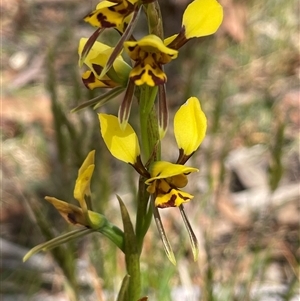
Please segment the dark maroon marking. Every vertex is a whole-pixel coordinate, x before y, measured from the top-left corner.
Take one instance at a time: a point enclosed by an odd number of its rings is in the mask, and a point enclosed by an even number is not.
[[[175,206],[175,202],[177,198],[177,196],[176,195],[172,195],[172,196],[168,202],[160,205],[156,207],[162,208],[177,207]]]
[[[160,85],[165,83],[165,80],[162,79],[154,75],[154,73],[150,70],[148,71],[149,77],[150,75],[153,81],[154,81],[155,85]]]
[[[145,70],[141,70],[143,71],[139,74],[131,77],[132,80],[134,81],[141,78],[142,76],[145,72]]]
[[[92,64],[93,69],[94,69],[98,76],[99,75],[100,75],[103,69],[103,67],[100,67],[102,66],[96,64]]]
[[[75,224],[77,224],[77,222],[74,214],[73,213],[69,213],[68,212],[67,217],[70,223]]]
[[[184,197],[182,194],[178,193],[179,197],[184,200],[187,200],[191,198],[188,197]]]
[[[133,46],[129,46],[128,49],[129,51],[133,51],[137,46],[137,45]]]
[[[82,80],[85,86],[89,89],[90,89],[88,85],[91,83],[94,83],[95,81],[95,75],[91,72],[90,76],[89,77],[85,79],[83,78]]]
[[[103,27],[107,28],[116,27],[116,24],[115,23],[111,23],[107,21],[107,17],[102,13],[98,13],[97,15],[97,19],[101,25]]]
[[[108,8],[108,9],[119,13],[125,17],[127,16],[134,11],[135,6],[132,3],[128,2],[128,6],[125,8],[123,8],[119,9],[118,6],[122,7],[123,5],[124,7],[123,3],[118,4],[114,6]]]

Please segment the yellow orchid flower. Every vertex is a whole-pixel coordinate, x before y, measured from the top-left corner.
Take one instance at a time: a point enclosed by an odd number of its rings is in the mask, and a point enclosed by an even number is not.
[[[193,38],[197,38],[207,36],[215,33],[221,24],[223,19],[223,9],[221,5],[215,0],[193,0],[187,7],[183,15],[181,31],[177,34],[165,39],[164,44],[173,49],[178,49],[184,45],[187,41]]]
[[[118,86],[126,86],[131,68],[123,59],[121,55],[118,55],[114,61],[112,68],[109,73],[107,73],[101,76],[102,71],[114,49],[103,43],[96,41],[85,58],[84,62],[88,67],[90,69],[83,73],[82,78],[83,82],[88,89],[92,90],[95,88],[112,88]],[[78,51],[79,57],[79,61],[81,61],[82,52],[89,38],[81,38],[79,44]]]
[[[87,156],[83,163],[78,172],[78,176],[76,180],[74,191],[74,198],[80,203],[80,207],[73,205],[55,198],[48,196],[44,198],[53,205],[67,221],[73,224],[78,224],[89,227],[94,228],[100,228],[103,224],[102,218],[99,218],[98,213],[88,210],[87,201],[91,198],[90,184],[94,169],[95,165],[94,164],[95,151],[93,149]]]
[[[125,28],[128,24],[128,20],[136,7],[138,2],[137,0],[130,0],[132,1],[124,0],[116,0],[112,1],[102,1],[95,7],[97,8],[83,19],[90,24],[95,27],[102,28],[115,28],[122,32],[123,32]]]
[[[144,182],[149,186],[147,189],[148,193],[155,194],[155,206],[161,208],[174,207],[178,207],[182,204],[190,200],[194,197],[190,194],[180,190],[177,188],[182,188],[186,186],[188,182],[187,178],[187,174],[194,172],[198,172],[198,169],[195,168],[163,161],[157,161],[153,163],[150,172],[150,178]]]
[[[53,197],[46,196],[45,199],[46,200],[54,206],[59,212],[64,219],[68,222],[75,225],[79,225],[95,229],[101,228],[106,222],[106,219],[103,218],[103,216],[94,211],[88,210],[88,219],[86,219],[86,217],[84,213],[83,214],[83,209],[79,207],[69,203],[63,201]]]
[[[99,114],[101,133],[106,145],[113,156],[122,161],[130,164],[142,175],[148,179],[144,182],[148,185],[148,192],[156,195],[155,206],[162,208],[174,206],[177,207],[193,198],[193,196],[178,189],[186,186],[187,182],[187,174],[198,171],[198,169],[192,167],[188,167],[183,165],[197,149],[203,140],[206,132],[206,118],[201,108],[199,100],[195,97],[191,97],[179,109],[175,114],[174,123],[174,131],[179,150],[179,157],[176,164],[164,161],[160,161],[154,162],[149,173],[143,165],[140,158],[140,149],[138,139],[136,134],[132,127],[127,123],[123,130],[116,116],[103,114]]]
[[[147,84],[147,85],[152,87],[158,85],[164,84],[167,79],[166,75],[162,69],[162,65],[166,64],[177,57],[178,51],[170,48],[166,47],[161,39],[155,35],[151,34],[144,37],[138,41],[126,41],[124,44],[124,49],[129,55],[132,60],[137,61],[134,67],[130,73],[130,77],[133,82],[137,85]]]
[[[54,197],[46,196],[45,199],[55,207],[66,221],[74,225],[84,226],[86,228],[80,228],[66,233],[38,245],[25,254],[23,261],[25,261],[33,255],[41,251],[48,251],[64,243],[94,232],[99,232],[108,238],[119,248],[124,252],[124,232],[107,220],[105,216],[99,213],[89,210],[86,201],[91,197],[90,183],[94,168],[95,167],[94,162],[95,151],[93,150],[88,155],[79,170],[74,190],[74,197],[79,203],[81,207],[60,200]]]

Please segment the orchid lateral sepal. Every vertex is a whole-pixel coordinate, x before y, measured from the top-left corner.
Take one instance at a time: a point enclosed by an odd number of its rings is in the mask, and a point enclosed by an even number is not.
[[[123,48],[124,42],[128,40],[130,37],[132,33],[137,21],[141,10],[141,6],[136,6],[134,10],[132,18],[121,37],[114,48],[114,49],[109,58],[100,75],[100,77],[101,77],[108,72],[112,66],[115,60],[121,52]]]
[[[104,28],[98,28],[90,37],[87,41],[83,49],[79,62],[79,66],[82,67],[83,64],[91,49],[99,36],[104,30]]]
[[[41,251],[48,251],[61,245],[72,240],[79,238],[95,231],[95,230],[87,228],[80,228],[64,234],[54,238],[46,242],[40,244],[36,246],[26,253],[24,257],[23,258],[23,262],[27,261],[29,258],[38,253]]]
[[[71,113],[74,113],[79,111],[87,107],[92,107],[95,109],[103,105],[109,101],[110,100],[116,97],[122,93],[125,89],[124,87],[115,87],[109,91],[94,98],[83,102],[73,109],[72,108]]]
[[[165,252],[168,258],[173,265],[176,265],[176,261],[175,256],[170,243],[165,232],[160,216],[158,209],[155,205],[154,200],[155,200],[155,196],[153,194],[151,197],[151,201],[153,208],[153,213],[156,225],[163,244]]]
[[[126,125],[127,125],[130,114],[133,97],[134,95],[135,87],[134,83],[130,80],[129,79],[126,91],[121,104],[119,108],[118,114],[119,122],[121,126],[121,128],[125,129]]]
[[[167,101],[166,96],[166,88],[165,84],[158,86],[158,118],[159,136],[161,141],[165,135],[166,131],[167,131],[169,118]]]
[[[179,207],[180,212],[186,228],[188,232],[192,250],[193,256],[194,261],[197,261],[199,253],[199,248],[197,239],[195,234],[194,233],[189,221],[185,213],[183,204],[182,206],[181,204]]]

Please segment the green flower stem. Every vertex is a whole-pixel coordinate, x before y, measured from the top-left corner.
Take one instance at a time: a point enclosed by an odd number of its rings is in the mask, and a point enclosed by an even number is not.
[[[139,105],[140,113],[140,123],[142,147],[145,158],[149,165],[155,160],[160,158],[159,135],[157,119],[154,104],[158,90],[158,87],[150,87],[145,85],[140,88],[140,101]],[[135,227],[139,252],[142,251],[144,237],[150,225],[152,208],[148,208],[149,194],[146,189],[145,178],[140,177],[139,184],[137,208],[136,223],[136,227]]]
[[[148,204],[149,194],[146,190],[145,178],[141,176],[139,180],[138,195],[137,213],[136,216],[136,226],[135,230],[137,239],[137,243],[139,252],[140,254],[142,250],[143,240],[145,235],[150,225],[152,214],[150,216],[150,221],[147,217],[147,210]],[[148,210],[152,211],[150,206]]]
[[[138,300],[140,298],[141,290],[141,285],[140,262],[140,255],[138,251],[136,237],[130,217],[126,207],[121,198],[118,195],[117,197],[120,206],[123,224],[124,230],[124,249],[125,257],[127,272],[130,277],[129,282],[125,300],[132,301]]]
[[[149,160],[155,146],[159,140],[159,135],[158,131],[157,120],[154,108],[154,104],[158,89],[156,87],[152,88],[144,84],[140,89],[139,107],[141,136],[142,146],[143,153],[146,160]]]
[[[164,37],[163,28],[162,17],[159,4],[158,1],[153,1],[155,2],[152,2],[147,5],[146,12],[148,20],[149,33],[152,34],[154,34],[161,38],[163,41]]]
[[[124,235],[123,231],[116,226],[111,223],[107,221],[104,227],[100,228],[97,230],[96,231],[101,233],[112,241],[118,248],[124,252]]]

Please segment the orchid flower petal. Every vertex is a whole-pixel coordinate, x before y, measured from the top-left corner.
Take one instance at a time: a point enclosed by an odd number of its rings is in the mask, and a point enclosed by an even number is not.
[[[186,39],[188,39],[210,35],[216,32],[222,22],[223,18],[223,9],[221,5],[215,0],[195,0],[189,4],[185,11],[183,15],[183,19],[182,24],[185,31],[185,35]]]
[[[113,156],[120,160],[133,165],[137,162],[137,158],[139,157],[140,153],[140,149],[137,135],[131,126],[127,123],[124,128],[120,125],[117,117],[112,115],[102,114],[98,114],[100,124],[101,134],[107,147]]]
[[[151,176],[152,177],[144,182],[149,185],[150,184],[154,181],[158,179],[162,179],[169,178],[183,174],[186,174],[200,171],[196,168],[190,167],[179,164],[174,164],[169,162],[163,161],[157,161],[152,164],[150,171]]]
[[[206,133],[207,123],[206,117],[204,113],[201,108],[199,100],[195,97],[190,97],[186,103],[182,105],[176,113],[174,119],[174,130],[175,136],[177,143],[179,149],[183,151],[186,156],[189,156],[195,152],[200,145],[204,138]]]

